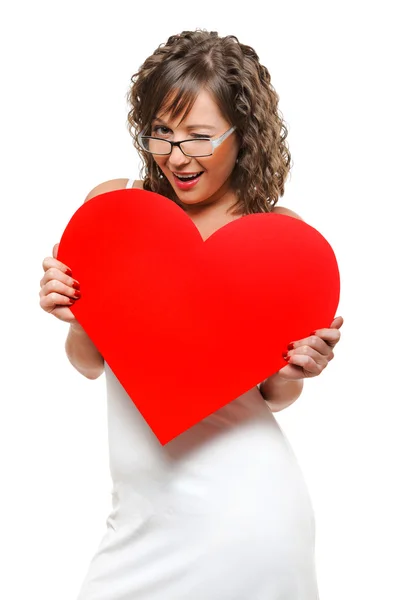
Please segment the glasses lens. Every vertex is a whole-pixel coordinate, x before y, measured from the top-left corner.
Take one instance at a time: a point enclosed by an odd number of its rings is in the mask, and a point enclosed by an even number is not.
[[[148,138],[144,137],[141,141],[143,146],[145,150],[153,154],[166,155],[170,153],[171,147],[169,142],[164,140],[152,138]]]
[[[196,157],[204,156],[208,156],[212,154],[213,150],[212,144],[210,140],[203,139],[194,140],[186,141],[181,144],[181,148],[186,155]]]

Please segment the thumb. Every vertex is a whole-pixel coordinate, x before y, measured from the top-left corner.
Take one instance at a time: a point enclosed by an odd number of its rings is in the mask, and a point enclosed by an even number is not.
[[[344,319],[340,316],[336,317],[335,317],[330,326],[330,328],[334,328],[338,329],[343,325]]]
[[[57,259],[59,244],[60,243],[56,243],[53,248],[52,255],[53,253],[53,257]]]

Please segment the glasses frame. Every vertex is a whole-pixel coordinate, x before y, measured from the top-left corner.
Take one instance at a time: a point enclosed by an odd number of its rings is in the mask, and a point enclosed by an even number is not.
[[[150,136],[143,136],[144,129],[138,136],[138,140],[140,145],[142,149],[150,154],[158,156],[167,156],[171,154],[174,146],[177,146],[185,156],[193,158],[212,156],[216,148],[236,130],[236,126],[232,126],[230,129],[216,139],[211,139],[211,137],[185,139],[178,142],[175,142],[161,138]],[[209,154],[199,155],[195,156],[186,154],[181,147],[181,143],[192,141],[198,141],[200,140],[210,141],[212,145],[212,152]],[[170,143],[170,152],[161,154],[151,152],[145,148],[142,141],[144,139],[149,139],[158,140]]]

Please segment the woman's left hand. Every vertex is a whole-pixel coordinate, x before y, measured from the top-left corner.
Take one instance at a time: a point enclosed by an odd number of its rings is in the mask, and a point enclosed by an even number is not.
[[[287,358],[288,364],[278,371],[280,378],[291,381],[306,378],[314,377],[320,374],[334,357],[333,350],[340,338],[340,334],[339,330],[344,321],[342,317],[335,317],[330,327],[317,330],[308,337],[298,341],[292,342],[288,347]]]

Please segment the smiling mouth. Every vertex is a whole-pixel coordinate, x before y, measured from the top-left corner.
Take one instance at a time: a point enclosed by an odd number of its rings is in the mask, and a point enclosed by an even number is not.
[[[197,178],[205,172],[203,171],[192,174],[183,174],[179,175],[179,174],[173,172],[173,175],[178,179],[183,182],[186,182],[191,181]]]

